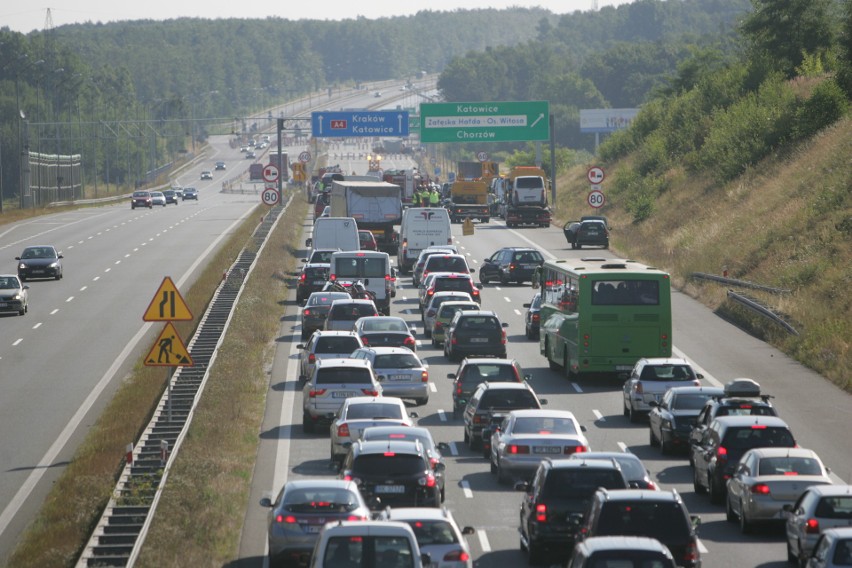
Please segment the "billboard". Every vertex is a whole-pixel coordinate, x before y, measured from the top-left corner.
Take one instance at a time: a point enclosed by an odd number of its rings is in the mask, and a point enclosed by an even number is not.
[[[580,109],[580,133],[609,133],[629,127],[633,120],[639,112],[639,108],[628,108],[624,109]]]

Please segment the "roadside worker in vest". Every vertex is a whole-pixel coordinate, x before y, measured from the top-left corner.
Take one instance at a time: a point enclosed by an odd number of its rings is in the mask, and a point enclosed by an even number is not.
[[[424,186],[421,190],[420,197],[421,195],[421,206],[424,207],[428,207],[429,205],[429,193],[428,188]]]
[[[440,197],[435,187],[433,187],[430,192],[429,199],[430,207],[439,207],[440,203]]]

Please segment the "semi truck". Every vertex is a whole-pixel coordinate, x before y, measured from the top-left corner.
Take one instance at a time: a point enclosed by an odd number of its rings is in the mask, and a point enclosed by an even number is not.
[[[488,185],[483,181],[454,181],[450,188],[450,201],[448,207],[451,223],[457,223],[468,218],[475,218],[486,224],[490,221],[490,208],[488,202]]]
[[[333,180],[331,190],[331,217],[350,217],[356,220],[359,229],[372,231],[380,251],[396,254],[399,246],[399,235],[393,226],[401,224],[402,214],[401,188],[397,185],[378,180]]]
[[[546,174],[541,168],[520,166],[513,168],[503,180],[501,210],[506,226],[510,228],[523,225],[535,225],[541,227],[549,227],[551,220],[551,214],[547,200],[547,190]]]

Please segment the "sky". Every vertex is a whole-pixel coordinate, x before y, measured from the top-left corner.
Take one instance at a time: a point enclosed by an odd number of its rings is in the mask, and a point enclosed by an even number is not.
[[[317,0],[301,2],[294,0],[150,0],[139,1],[117,0],[54,0],[47,5],[9,0],[1,0],[0,5],[0,28],[7,27],[14,31],[25,33],[45,29],[47,11],[49,7],[53,27],[76,23],[148,19],[163,20],[184,17],[217,19],[238,18],[263,19],[270,17],[278,17],[292,20],[305,19],[332,20],[351,19],[361,16],[371,19],[414,14],[420,10],[447,11],[462,9],[525,7],[540,7],[559,14],[590,10],[595,2],[601,7],[628,3],[633,0],[432,0]]]

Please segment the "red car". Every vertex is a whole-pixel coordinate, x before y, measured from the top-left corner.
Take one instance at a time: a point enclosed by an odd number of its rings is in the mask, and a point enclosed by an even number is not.
[[[359,230],[358,233],[359,237],[360,249],[363,250],[377,250],[377,243],[374,236],[371,231],[367,230]]]

